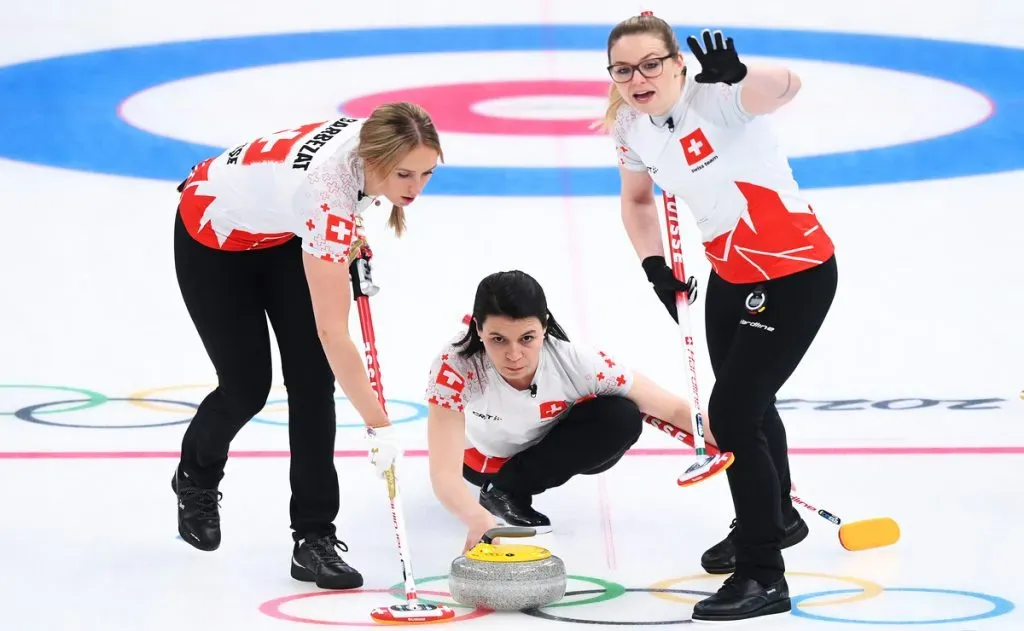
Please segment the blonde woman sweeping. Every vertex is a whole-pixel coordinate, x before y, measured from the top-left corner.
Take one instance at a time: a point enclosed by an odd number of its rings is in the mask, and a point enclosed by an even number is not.
[[[196,165],[181,186],[174,235],[175,269],[183,300],[218,377],[218,386],[203,399],[183,438],[181,458],[172,481],[178,499],[178,532],[189,545],[211,552],[220,546],[219,487],[233,437],[265,404],[272,384],[271,345],[267,318],[275,330],[288,397],[291,489],[290,513],[293,542],[291,577],[328,589],[351,589],[363,585],[363,577],[343,560],[336,549],[348,550],[336,535],[334,521],[339,511],[339,483],[334,461],[336,426],[334,392],[335,379],[367,426],[380,429],[391,425],[367,377],[362,353],[348,331],[351,298],[350,254],[358,248],[362,213],[386,198],[392,202],[389,224],[400,236],[404,229],[404,209],[421,193],[443,156],[436,131],[427,112],[407,102],[381,105],[366,120],[344,117],[304,124],[243,143]],[[397,448],[385,438],[377,438],[378,454],[393,459]]]

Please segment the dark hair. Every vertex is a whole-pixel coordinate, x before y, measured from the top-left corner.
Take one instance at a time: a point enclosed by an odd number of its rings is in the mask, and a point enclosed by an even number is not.
[[[469,357],[483,350],[483,343],[478,334],[477,321],[482,325],[488,316],[497,315],[518,319],[537,317],[546,328],[545,338],[549,335],[561,340],[568,342],[568,337],[548,309],[545,294],[540,284],[530,274],[517,270],[492,273],[482,279],[477,287],[472,316],[467,334],[454,345],[461,348],[459,354],[464,357]]]

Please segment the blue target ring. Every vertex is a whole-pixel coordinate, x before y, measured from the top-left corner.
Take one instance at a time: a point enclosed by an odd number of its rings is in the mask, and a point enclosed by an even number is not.
[[[251,36],[170,43],[98,51],[27,62],[0,68],[0,157],[37,164],[108,174],[179,182],[194,163],[225,149],[156,135],[127,124],[118,115],[118,105],[135,93],[161,84],[205,74],[277,64],[398,54],[521,51],[598,51],[595,63],[601,66],[609,25],[551,25],[502,25],[352,30]],[[994,113],[980,124],[943,136],[892,146],[791,159],[794,173],[804,188],[872,185],[995,173],[1024,168],[1024,81],[1024,50],[972,43],[877,35],[727,27],[743,55],[774,56],[857,65],[921,75],[959,84],[985,95],[994,105]],[[445,167],[438,170],[427,192],[434,195],[545,196],[618,195],[619,180],[611,143],[607,167]],[[676,25],[681,36],[699,31],[706,25]]]
[[[982,593],[934,588],[899,588],[885,587],[885,592],[907,592],[940,594],[958,596],[980,600],[991,604],[991,609],[980,614],[958,617],[911,620],[866,620],[827,616],[809,612],[799,607],[800,603],[808,600],[827,596],[863,592],[857,589],[825,591],[798,595],[791,598],[792,608],[791,615],[821,621],[856,624],[883,625],[918,625],[956,623],[980,620],[1004,615],[1014,609],[1015,605],[1009,600],[996,596]]]
[[[387,399],[386,403],[389,407],[389,415],[392,424],[396,425],[406,423],[413,422],[427,417],[428,411],[427,406],[417,402],[403,400]],[[398,418],[391,417],[391,406],[400,405],[407,406],[412,408],[412,413],[402,417]],[[289,424],[285,421],[277,421],[264,418],[254,417],[251,421],[269,425],[286,426]],[[337,428],[361,428],[365,427],[365,423],[352,423],[344,424],[338,423]],[[287,399],[278,399],[265,402],[267,406],[278,404],[286,403]],[[343,396],[335,396],[335,401],[348,401],[349,399]]]

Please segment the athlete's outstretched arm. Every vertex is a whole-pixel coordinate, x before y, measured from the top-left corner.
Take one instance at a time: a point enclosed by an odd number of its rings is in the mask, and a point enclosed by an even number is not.
[[[719,30],[712,34],[709,28],[703,30],[700,41],[696,36],[689,36],[686,41],[692,53],[701,66],[701,72],[694,77],[697,82],[717,87],[720,82],[732,87],[726,90],[715,90],[711,93],[727,99],[735,98],[735,87],[739,87],[739,111],[721,111],[722,116],[726,122],[746,122],[749,118],[770,113],[791,101],[801,87],[800,78],[788,68],[778,65],[750,65],[743,63],[731,37],[725,37]]]
[[[467,525],[482,513],[487,512],[468,489],[463,479],[462,471],[465,445],[465,413],[430,403],[428,407],[427,428],[429,475],[434,494],[445,508]]]
[[[751,115],[764,115],[775,111],[792,100],[799,91],[802,85],[800,78],[797,74],[784,66],[770,65],[755,65],[748,68],[747,76],[741,82],[742,88],[740,95],[741,106]]]
[[[441,504],[467,527],[468,533],[463,552],[478,542],[483,533],[496,525],[496,520],[478,501],[466,485],[462,473],[465,444],[465,413],[431,403],[428,407],[427,428],[429,474],[435,496]]]
[[[667,391],[645,376],[634,371],[633,376],[634,384],[626,396],[640,407],[641,411],[666,422],[693,435],[693,430],[691,414],[691,407],[688,401]],[[711,424],[705,413],[704,418],[705,440],[709,444],[717,447],[711,428]]]
[[[620,200],[622,221],[628,237],[639,258],[642,260],[650,256],[664,256],[662,229],[660,225],[658,211],[653,192],[653,183],[646,171],[633,171],[620,166],[621,189]]]
[[[382,427],[390,423],[370,383],[365,367],[365,359],[359,348],[352,339],[348,328],[350,308],[352,300],[349,269],[346,264],[326,261],[303,250],[302,259],[311,296],[317,331],[328,361],[341,388],[367,426]]]

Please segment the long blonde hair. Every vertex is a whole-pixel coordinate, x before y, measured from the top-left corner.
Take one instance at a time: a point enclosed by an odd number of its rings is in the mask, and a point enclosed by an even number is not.
[[[607,42],[607,51],[608,63],[611,64],[610,50],[618,40],[624,36],[639,34],[649,34],[660,38],[666,47],[667,53],[674,56],[679,54],[680,50],[678,40],[672,27],[665,21],[648,12],[637,16],[633,16],[617,24],[609,34]],[[611,130],[614,126],[618,110],[626,102],[617,89],[617,85],[613,82],[609,88],[608,103],[604,118],[600,121],[599,126],[606,132]]]
[[[379,106],[373,111],[360,130],[358,154],[364,161],[367,173],[372,173],[382,178],[387,177],[407,153],[418,146],[423,145],[437,152],[440,160],[444,159],[437,131],[429,114],[418,105],[407,102],[395,102]],[[403,207],[394,203],[387,223],[399,237],[406,231],[406,221]]]

